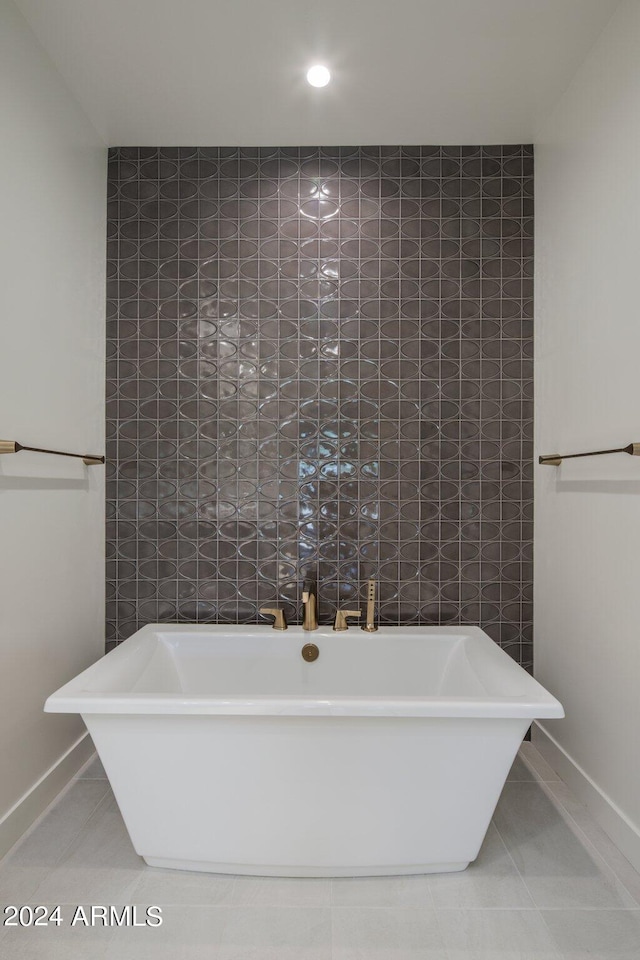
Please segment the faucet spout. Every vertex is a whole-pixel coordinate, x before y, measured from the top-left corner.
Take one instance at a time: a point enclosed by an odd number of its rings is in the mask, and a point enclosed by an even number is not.
[[[317,602],[315,588],[310,582],[306,581],[303,587],[302,600],[304,609],[303,626],[303,630],[308,631],[312,631],[318,629],[317,612]]]

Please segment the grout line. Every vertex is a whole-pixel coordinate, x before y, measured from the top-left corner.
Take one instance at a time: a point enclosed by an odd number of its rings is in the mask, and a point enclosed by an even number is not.
[[[549,782],[549,789],[553,795],[555,801],[561,805],[568,815],[577,825],[581,829],[580,824],[564,801],[561,796],[556,796],[555,789],[559,785],[567,790],[572,800],[584,810],[587,818],[591,820],[595,833],[599,835],[597,841],[591,839],[583,828],[587,840],[598,852],[600,856],[617,876],[624,886],[627,886],[616,865],[617,856],[623,860],[624,871],[630,873],[637,878],[639,890],[640,890],[640,874],[622,851],[592,816],[587,806],[580,801],[571,791],[563,780]],[[640,898],[629,891],[634,900],[640,903]],[[601,852],[599,844],[604,844],[606,852]]]
[[[95,752],[90,756],[76,773],[72,779],[72,782],[79,780],[109,779],[105,775],[98,777],[84,777],[83,772],[98,759],[97,751],[93,751]]]
[[[560,782],[569,790],[568,786],[562,781],[554,781],[547,783],[539,781],[541,789],[570,827],[578,840],[593,858],[604,866],[605,871],[617,881],[638,907],[639,905],[637,899],[628,888],[616,870],[594,845],[588,836],[559,798],[556,797],[551,788],[551,783]],[[606,909],[637,909],[636,906],[624,908],[607,907]]]
[[[451,956],[446,940],[445,934],[441,925],[439,914],[440,908],[436,908],[434,903],[434,912],[436,927],[442,943],[443,944],[444,954],[443,960],[450,960]]]
[[[48,878],[52,872],[56,869],[67,853],[76,841],[81,833],[87,826],[97,813],[113,796],[109,783],[107,780],[104,794],[95,806],[89,815],[79,826],[77,830],[62,850],[50,868],[43,876],[40,880],[34,894],[39,888]]]
[[[335,939],[334,918],[333,893],[333,884],[331,884],[329,906],[329,934],[330,956],[332,959],[334,956]]]
[[[69,791],[78,781],[73,777],[64,789],[60,792],[40,815],[29,827],[13,845],[0,860],[0,869],[7,863],[9,858],[33,833],[36,829],[48,816],[59,803],[63,802]],[[81,822],[69,843],[64,849],[65,852],[78,835],[80,831],[84,828],[110,791],[110,786],[107,779],[105,781],[105,790],[104,794],[84,820]],[[92,780],[86,782],[97,782]]]
[[[543,924],[549,935],[553,944],[557,947],[559,960],[571,960],[571,957],[561,948],[556,939],[551,928],[547,922],[546,918],[543,912],[540,909],[538,912]]]
[[[532,781],[506,781],[521,783],[535,783],[544,793],[569,826],[578,840],[591,856],[605,867],[605,874],[612,876],[634,902],[636,906],[618,907],[575,907],[570,909],[583,910],[610,909],[623,911],[640,909],[640,904],[612,864],[608,860],[596,847],[582,828],[562,802],[553,792],[552,785],[556,783],[562,783],[571,794],[570,789],[564,781],[559,778],[552,781],[546,781],[539,779]],[[497,831],[515,867],[534,903],[535,900],[525,878],[520,871],[497,826],[494,822]],[[569,908],[545,908],[544,909],[560,910]],[[527,764],[531,770],[532,765]]]
[[[559,775],[552,769],[539,752],[529,741],[522,741],[531,745],[524,751],[520,748],[517,755],[534,776],[536,782],[549,783],[561,781]],[[544,765],[549,768],[553,775],[553,779],[546,779],[540,772],[536,763],[537,758],[541,761],[540,766]],[[535,759],[531,758],[530,754],[533,754]]]
[[[552,789],[552,783],[561,782],[571,794],[572,798],[584,808],[587,816],[591,818],[588,808],[583,804],[571,793],[570,789],[564,781],[550,781],[545,794],[551,799],[555,806],[563,812],[565,816],[573,825],[574,831],[587,850],[600,860],[635,903],[637,906],[624,908],[627,909],[640,909],[640,903],[625,882],[614,865],[605,854],[600,851],[560,798],[556,796]],[[593,825],[599,828],[597,822],[593,819]],[[634,870],[633,865],[629,863],[630,870]],[[623,852],[616,847],[619,853],[624,856]],[[614,847],[617,846],[611,841]],[[616,909],[612,907],[606,909]]]
[[[482,912],[495,913],[564,913],[568,912],[593,913],[631,913],[640,915],[640,907],[569,907],[505,906],[430,906],[423,904],[342,904],[336,905],[317,903],[248,902],[242,903],[227,901],[212,903],[206,900],[195,899],[188,902],[164,899],[157,904],[163,908],[173,907],[180,908],[194,908],[205,907],[212,910],[295,910],[340,911],[363,910],[371,911],[386,910],[405,912],[429,909],[436,913],[461,912],[478,913]],[[150,899],[139,900],[135,897],[137,882],[129,897],[125,900],[120,897],[113,898],[115,906],[126,905],[147,906]],[[44,904],[54,904],[62,906],[77,906],[77,901],[51,900]]]
[[[532,892],[529,887],[514,858],[494,819],[492,819],[492,823],[495,828],[501,843],[519,878],[523,884],[534,908],[539,910]]]
[[[575,822],[571,816],[571,820],[579,830],[578,841],[582,843],[588,849],[590,846],[604,865],[613,875],[616,879],[624,888],[633,901],[635,899],[627,888],[622,882],[615,871],[609,865],[588,840],[584,833]],[[494,820],[494,825],[499,836],[508,854],[510,859],[514,866],[518,875],[524,884],[526,890],[541,916],[541,909],[538,905],[531,889],[530,889],[525,876],[521,872],[504,839],[497,825]],[[539,779],[534,781],[526,781],[533,783],[537,784],[540,789],[544,792],[546,796],[549,796],[550,791],[545,781]],[[624,911],[637,909],[634,907],[616,907],[615,909]],[[551,795],[550,799],[555,807],[558,808],[555,796]],[[575,909],[592,910],[601,908],[589,907],[579,907]],[[518,783],[523,783],[524,781],[511,781]],[[552,909],[568,909],[558,907]],[[517,756],[521,756],[520,751]],[[531,768],[530,764],[526,764]]]

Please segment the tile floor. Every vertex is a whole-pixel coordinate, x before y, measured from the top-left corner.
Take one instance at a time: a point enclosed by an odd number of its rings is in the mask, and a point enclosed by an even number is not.
[[[640,877],[529,743],[524,744],[515,762],[478,860],[464,873],[424,877],[341,880],[290,880],[228,877],[158,870],[146,866],[134,853],[98,759],[92,761],[59,800],[0,865],[0,904],[60,905],[64,923],[61,927],[0,928],[1,960],[247,960],[598,960],[640,960]],[[164,921],[161,927],[91,928],[69,925],[72,907],[78,904],[161,905]]]

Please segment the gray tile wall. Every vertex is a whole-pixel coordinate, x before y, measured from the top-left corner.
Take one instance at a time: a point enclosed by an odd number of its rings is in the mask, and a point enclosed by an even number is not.
[[[125,148],[111,150],[109,183],[108,444],[108,640],[122,640],[147,621],[257,622],[259,605],[284,600],[291,621],[300,620],[301,580],[309,572],[318,580],[321,620],[329,622],[337,605],[362,602],[367,577],[380,582],[380,619],[387,623],[478,623],[523,664],[531,665],[532,147],[518,146],[249,149]]]

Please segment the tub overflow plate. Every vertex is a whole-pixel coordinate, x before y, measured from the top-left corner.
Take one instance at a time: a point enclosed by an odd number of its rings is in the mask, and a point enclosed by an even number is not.
[[[302,656],[304,660],[308,662],[312,662],[316,660],[319,656],[319,648],[315,644],[311,643],[306,643],[303,647],[301,651]]]

